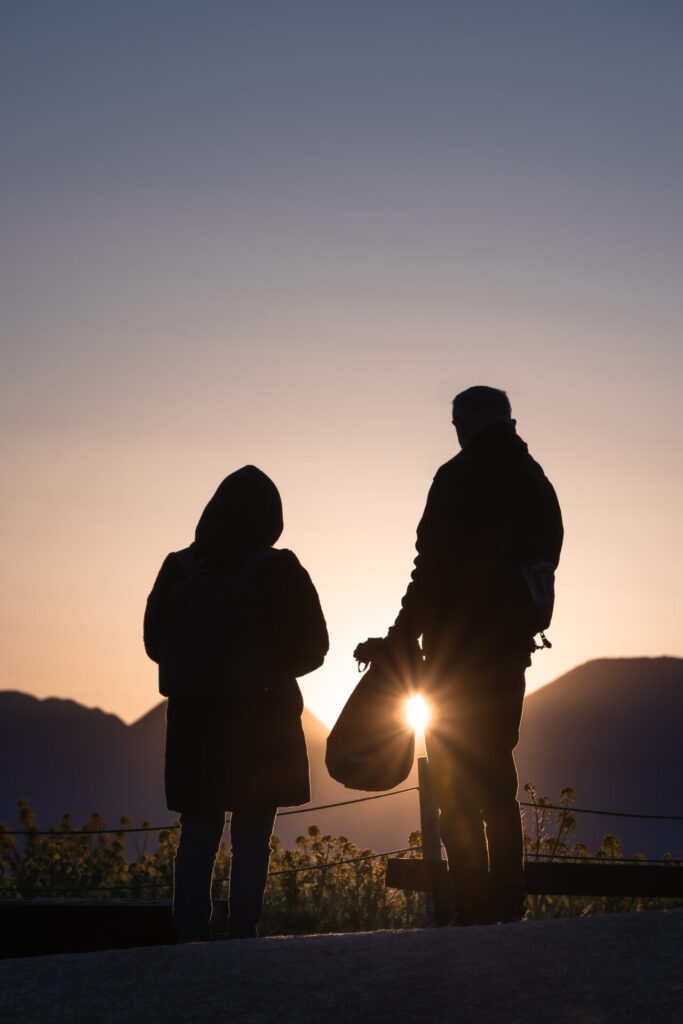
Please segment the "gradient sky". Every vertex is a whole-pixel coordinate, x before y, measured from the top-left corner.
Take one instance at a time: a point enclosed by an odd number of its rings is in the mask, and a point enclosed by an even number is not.
[[[309,708],[330,724],[356,680],[353,646],[392,623],[410,573],[416,527],[433,473],[456,449],[449,404],[456,391],[481,382],[508,390],[520,433],[557,487],[567,526],[550,652],[539,653],[528,675],[530,689],[595,656],[683,655],[681,631],[681,464],[683,87],[683,5],[672,0],[308,0],[109,0],[3,3],[0,22],[3,367],[0,397],[3,461],[0,688],[73,698],[133,720],[157,703],[156,671],[141,647],[141,622],[146,597],[164,554],[188,544],[203,506],[223,475],[250,461],[272,475],[282,492],[287,525],[281,542],[296,552],[319,588],[333,642],[327,664],[301,685]]]

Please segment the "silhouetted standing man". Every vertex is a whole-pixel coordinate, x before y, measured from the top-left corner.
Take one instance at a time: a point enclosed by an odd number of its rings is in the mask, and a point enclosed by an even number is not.
[[[472,387],[455,397],[452,417],[462,451],[437,470],[417,532],[415,567],[396,622],[383,641],[369,640],[355,651],[360,660],[370,660],[378,642],[397,652],[410,650],[422,636],[426,687],[433,712],[426,738],[431,775],[440,811],[441,835],[447,852],[456,924],[470,924],[517,920],[524,915],[522,831],[513,750],[517,743],[525,685],[525,672],[535,645],[535,608],[524,571],[531,565],[557,566],[564,532],[555,491],[517,433],[506,393],[489,387]]]

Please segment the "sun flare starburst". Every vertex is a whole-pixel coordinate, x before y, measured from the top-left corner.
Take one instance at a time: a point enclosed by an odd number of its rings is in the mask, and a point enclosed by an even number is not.
[[[428,706],[424,699],[420,694],[416,695],[408,699],[406,703],[406,718],[409,724],[415,731],[420,732],[424,729],[429,720],[430,714]]]

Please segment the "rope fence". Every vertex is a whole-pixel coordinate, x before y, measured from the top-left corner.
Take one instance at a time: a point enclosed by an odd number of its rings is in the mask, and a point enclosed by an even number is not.
[[[4,830],[0,834],[18,836],[58,836],[62,835],[67,836],[130,833],[175,830],[180,828],[180,822],[175,822],[167,825],[133,827],[123,826],[101,829],[61,830],[54,829],[18,831]],[[418,791],[418,786],[407,788],[350,800],[311,807],[295,808],[290,810],[278,811],[278,817],[307,813],[313,813],[324,810],[400,795],[405,793]]]
[[[431,870],[430,863],[441,860],[442,855],[439,837],[438,809],[434,803],[428,776],[421,771],[428,764],[425,757],[418,760],[420,785],[318,805],[291,808],[279,812],[279,816],[312,815],[333,809],[351,806],[414,792],[420,795],[420,818],[424,844],[378,853],[371,851],[358,851],[358,856],[302,863],[291,867],[279,867],[269,872],[269,879],[293,878],[306,873],[331,871],[368,862],[384,862],[388,885],[424,892],[424,879],[413,878],[413,867]],[[0,896],[15,897],[8,902],[30,898],[62,901],[66,898],[88,900],[120,898],[131,901],[168,899],[173,890],[173,878],[168,865],[149,880],[134,875],[144,867],[142,861],[137,865],[131,865],[130,881],[107,886],[99,884],[90,872],[85,873],[87,881],[76,873],[69,878],[55,879],[57,886],[41,883],[40,876],[26,879],[26,885],[3,885],[0,876]],[[623,870],[634,871],[639,875],[638,886],[652,883],[646,871],[663,873],[656,886],[665,894],[671,889],[671,878],[680,879],[681,862],[667,854],[666,858],[650,859],[638,855],[631,858],[622,857],[616,849],[613,856],[608,849],[591,855],[583,844],[575,844],[572,853],[565,844],[563,853],[558,851],[557,842],[552,849],[530,846],[526,853],[525,862],[532,883],[537,871],[554,870],[574,870],[567,865],[585,865],[583,880],[585,885],[585,871],[600,865],[599,873],[611,866],[621,866],[621,875],[612,877],[608,870],[599,887],[609,889],[616,878],[622,878]],[[51,837],[64,840],[64,846],[54,847],[68,850],[67,841],[81,841],[81,846],[73,845],[74,852],[82,848],[83,837],[87,837],[87,849],[92,851],[89,837],[107,835],[120,836],[144,833],[162,833],[177,832],[181,827],[181,821],[163,825],[143,824],[139,826],[121,824],[117,827],[51,828],[44,831],[36,827],[14,831],[0,824],[0,842],[16,837]],[[682,814],[659,814],[617,811],[594,808],[576,807],[566,801],[558,805],[543,797],[539,798],[529,789],[534,799],[520,802],[521,807],[532,810],[537,816],[546,812],[559,812],[557,822],[562,825],[562,815],[586,814],[607,817],[654,821],[683,821]],[[228,878],[214,878],[212,889],[216,899],[228,883]],[[284,864],[290,864],[304,854],[296,851],[284,851]],[[118,871],[112,875],[100,874],[101,882],[122,876]],[[99,816],[92,814],[93,825],[98,824]],[[557,869],[548,868],[553,861],[557,863]],[[5,879],[16,883],[18,877]],[[606,878],[611,885],[602,886]],[[31,847],[27,843],[27,856]]]
[[[569,811],[572,813],[582,813],[596,815],[615,817],[648,820],[656,820],[683,821],[683,815],[673,815],[637,813],[581,808],[572,806],[560,806],[553,804],[521,802],[521,806],[540,810],[547,809]]]
[[[61,887],[47,886],[43,888],[11,887],[0,887],[0,899],[3,893],[20,893],[25,896],[44,896],[49,899],[51,894],[81,896],[88,893],[119,893],[155,889],[172,889],[172,878],[165,881],[149,882],[143,880],[124,885],[101,887],[97,885],[73,887]],[[535,854],[524,859],[526,864],[541,860],[552,862],[562,861],[580,864],[599,864],[607,866],[617,864],[653,865],[669,867],[673,870],[680,869],[678,863],[672,860],[639,858],[630,860],[626,858],[619,859],[595,856],[581,856],[554,854]],[[311,864],[269,872],[269,878],[280,876],[294,875],[306,872],[332,870],[340,867],[397,856],[409,853],[420,853],[422,848],[417,846],[407,848],[364,855],[354,858]],[[228,879],[214,879],[214,885],[227,884]]]
[[[42,889],[29,889],[25,887],[0,887],[0,898],[2,893],[19,892],[29,895],[53,893],[69,894],[96,892],[100,893],[129,891],[141,889],[172,888],[172,878],[161,882],[148,882],[141,880],[129,884],[110,887],[88,886],[57,888],[50,886],[46,886]],[[353,858],[303,865],[293,868],[270,871],[268,877],[298,874],[303,872],[327,870],[349,865],[412,853],[421,853],[421,845],[378,853],[369,853]],[[214,879],[214,885],[226,883],[229,879]]]
[[[61,830],[57,829],[39,830],[9,830],[0,825],[0,836],[66,836],[73,837],[81,835],[123,834],[179,830],[180,826],[179,822],[163,825],[123,826],[99,829]],[[520,801],[520,806],[536,810],[553,810],[613,817],[646,820],[683,821],[683,815],[675,814],[654,814],[593,809],[548,803]],[[310,814],[330,809],[352,805],[418,791],[418,785],[398,790],[311,807],[296,808],[277,812],[279,817],[302,814]]]

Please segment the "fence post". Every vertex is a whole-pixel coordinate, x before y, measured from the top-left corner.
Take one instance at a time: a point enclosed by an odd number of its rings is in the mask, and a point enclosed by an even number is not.
[[[422,845],[422,857],[424,861],[441,861],[442,857],[438,809],[435,801],[431,783],[428,761],[426,755],[417,758],[420,814],[420,822]],[[442,895],[436,887],[427,893],[427,916],[432,920],[442,921],[450,916],[450,909]]]

